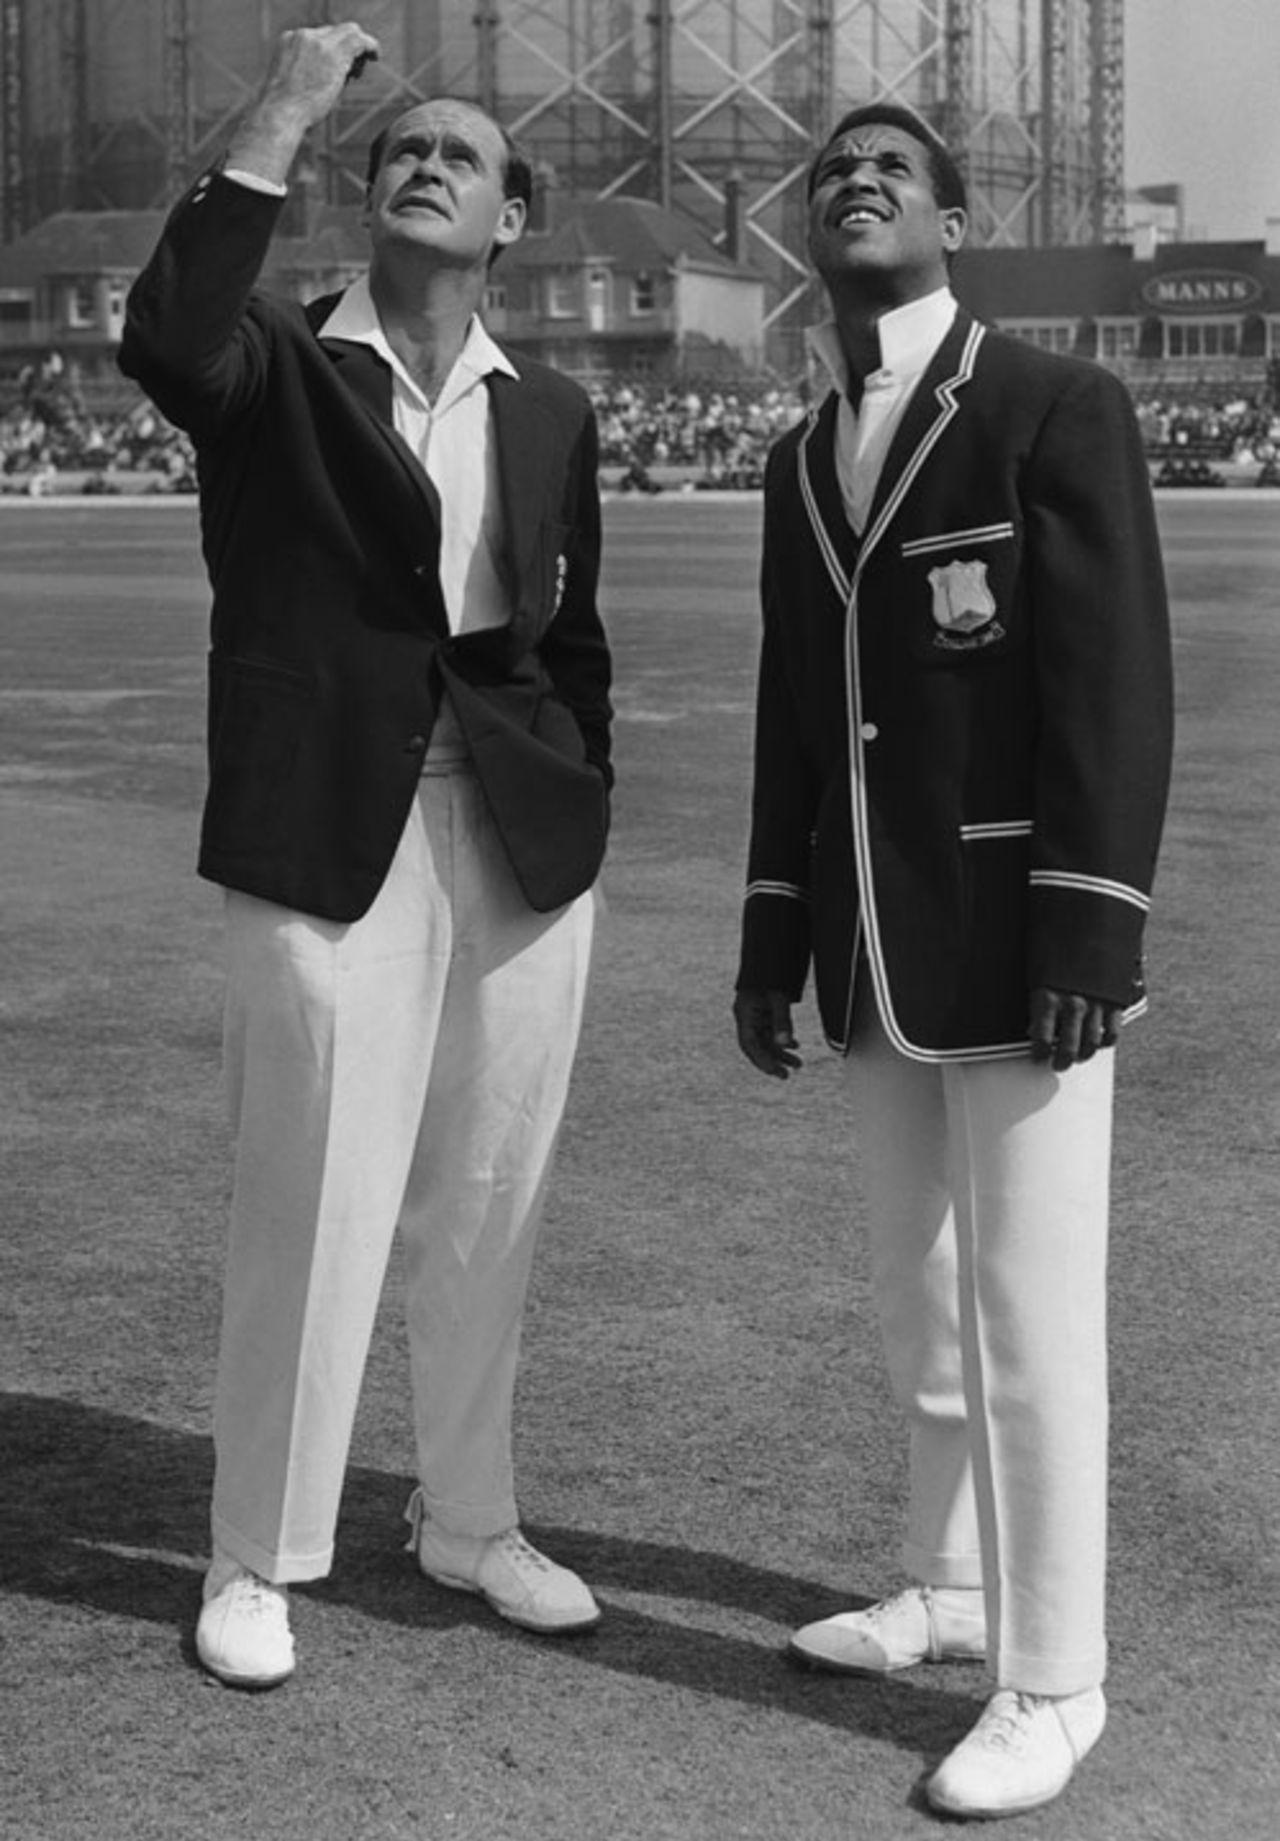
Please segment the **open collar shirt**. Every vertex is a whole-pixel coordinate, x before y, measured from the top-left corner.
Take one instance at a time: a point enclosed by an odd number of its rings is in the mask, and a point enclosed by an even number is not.
[[[486,376],[496,370],[516,378],[515,368],[473,315],[462,350],[433,405],[390,346],[373,300],[366,272],[346,290],[323,325],[320,336],[367,344],[388,364],[393,378],[393,424],[431,479],[441,503],[440,585],[451,631],[457,633],[506,624],[510,609],[499,566],[502,544],[501,510]],[[284,197],[288,188],[246,170],[227,167],[224,177],[253,190]]]
[[[430,477],[441,502],[440,584],[451,631],[461,633],[505,624],[509,616],[509,600],[499,564],[502,551],[501,505],[486,377],[497,370],[515,378],[519,373],[473,315],[464,345],[433,404],[388,343],[365,274],[348,288],[320,330],[320,336],[367,344],[388,364],[393,378],[393,424]]]
[[[839,395],[835,440],[835,464],[845,510],[854,533],[862,536],[889,447],[913,392],[951,326],[958,307],[950,288],[944,287],[882,315],[877,322],[881,365],[865,379],[860,406],[856,410],[848,397],[849,375],[834,319],[809,330],[808,345]]]

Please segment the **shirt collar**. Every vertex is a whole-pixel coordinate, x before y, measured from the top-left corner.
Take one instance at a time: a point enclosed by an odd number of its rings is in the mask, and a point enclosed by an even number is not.
[[[881,355],[881,367],[866,380],[867,385],[902,382],[919,376],[931,360],[955,317],[957,302],[949,287],[944,287],[882,315],[876,323]],[[807,337],[809,348],[841,395],[847,393],[848,369],[833,318],[809,330]]]
[[[319,330],[319,336],[367,344],[388,364],[398,378],[419,398],[424,395],[388,342],[372,297],[367,271],[346,289]],[[472,315],[462,350],[440,396],[452,396],[495,370],[518,378],[515,367],[485,329],[477,315]]]

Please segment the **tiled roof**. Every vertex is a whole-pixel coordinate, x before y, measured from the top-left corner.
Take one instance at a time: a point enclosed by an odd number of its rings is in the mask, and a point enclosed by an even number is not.
[[[503,255],[508,268],[562,267],[592,260],[612,263],[619,270],[632,273],[663,269],[680,260],[684,265],[727,275],[754,275],[754,270],[729,260],[700,227],[688,219],[649,200],[623,197],[606,200],[562,201],[560,223],[547,233],[528,233]]]
[[[549,234],[529,234],[503,255],[504,268],[574,265],[593,260],[610,263],[626,273],[660,270],[679,261],[688,267],[728,275],[755,275],[749,267],[729,261],[697,224],[652,202],[633,198],[563,202],[563,221]],[[49,218],[0,252],[0,285],[27,286],[50,274],[136,271],[146,262],[159,236],[166,215],[160,211],[116,211],[96,213],[62,213]],[[368,243],[358,207],[326,205],[317,211],[310,236],[276,235],[264,273],[358,265],[367,260]]]
[[[9,245],[0,249],[0,286],[34,286],[41,278],[53,274],[101,273],[117,269],[133,273],[144,265],[158,238],[166,215],[160,211],[110,211],[94,213],[60,213],[50,217]]]

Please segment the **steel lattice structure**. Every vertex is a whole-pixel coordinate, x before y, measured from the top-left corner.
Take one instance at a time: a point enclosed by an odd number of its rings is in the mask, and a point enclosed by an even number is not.
[[[883,96],[907,102],[936,123],[958,154],[970,185],[971,239],[980,244],[1082,243],[1120,235],[1123,197],[1123,0],[362,0],[0,0],[0,91],[4,104],[0,202],[5,240],[53,210],[146,207],[166,202],[218,148],[253,92],[274,36],[283,28],[356,15],[383,42],[383,56],[326,126],[311,151],[310,180],[334,203],[359,199],[368,138],[394,112],[434,93],[472,97],[499,115],[565,193],[647,196],[691,214],[721,236],[730,191],[743,202],[747,258],[770,278],[769,323],[781,334],[813,305],[803,247],[803,182],[808,160],[839,108]]]

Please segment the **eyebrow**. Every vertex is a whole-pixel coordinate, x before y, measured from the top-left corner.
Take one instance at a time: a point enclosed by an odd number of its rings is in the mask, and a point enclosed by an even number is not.
[[[447,127],[440,130],[422,129],[407,130],[395,136],[388,148],[386,158],[392,158],[405,151],[418,147],[431,148],[438,144],[445,153],[464,152],[483,162],[484,156],[480,145],[459,129]]]
[[[889,158],[900,159],[910,164],[913,150],[894,144],[877,147],[873,145],[869,147],[847,142],[841,142],[825,151],[819,158],[818,170],[822,172],[829,164],[846,162],[857,159],[874,159],[882,162]]]

